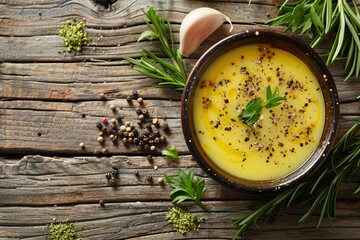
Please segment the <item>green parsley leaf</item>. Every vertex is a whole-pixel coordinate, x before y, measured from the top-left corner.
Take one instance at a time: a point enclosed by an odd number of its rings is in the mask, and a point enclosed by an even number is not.
[[[175,204],[178,204],[184,201],[188,200],[193,201],[200,207],[207,212],[208,210],[201,202],[201,198],[207,190],[205,187],[205,181],[200,179],[194,175],[194,169],[189,170],[187,175],[184,170],[178,168],[178,174],[179,178],[178,179],[174,177],[165,174],[165,179],[174,189],[170,192],[170,196],[174,199],[171,201]]]
[[[284,98],[279,96],[279,90],[277,86],[274,91],[273,93],[269,84],[266,90],[266,99],[267,99],[264,106],[261,105],[262,99],[259,97],[255,99],[251,99],[248,103],[245,108],[238,116],[239,119],[243,122],[249,126],[254,129],[254,124],[259,120],[261,115],[260,113],[263,107],[269,109],[280,105]]]
[[[179,155],[177,151],[175,146],[172,146],[168,148],[161,151],[162,155],[166,157],[165,158],[173,160],[177,160],[179,159]]]

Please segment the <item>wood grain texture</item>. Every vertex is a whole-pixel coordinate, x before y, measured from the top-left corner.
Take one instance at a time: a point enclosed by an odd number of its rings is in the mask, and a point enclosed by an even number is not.
[[[237,231],[231,224],[231,219],[238,217],[249,212],[249,208],[259,199],[259,195],[232,191],[209,178],[198,168],[190,156],[182,156],[179,162],[173,162],[157,156],[151,164],[145,157],[114,156],[107,158],[84,157],[68,158],[58,158],[37,156],[26,156],[18,160],[2,158],[0,162],[1,177],[0,188],[0,237],[25,237],[33,239],[39,239],[44,238],[50,222],[55,218],[59,222],[68,220],[76,223],[80,234],[87,239],[129,239],[133,238],[148,239],[187,239],[191,238],[200,239],[229,239]],[[273,223],[269,222],[261,234],[255,227],[248,234],[249,239],[256,236],[284,239],[291,237],[298,239],[349,239],[359,232],[360,223],[353,220],[360,217],[360,203],[356,201],[351,192],[352,187],[345,183],[340,194],[337,211],[337,215],[333,222],[335,228],[331,228],[324,222],[320,230],[314,232],[312,228],[317,219],[315,214],[306,224],[298,225],[296,221],[304,214],[306,205],[301,207],[297,206],[287,209]],[[177,167],[186,168],[195,168],[195,173],[206,180],[207,191],[202,202],[211,209],[209,213],[205,213],[189,202],[181,205],[198,216],[205,216],[205,222],[201,224],[201,230],[197,233],[191,233],[183,236],[175,232],[167,222],[165,216],[168,210],[173,206],[169,197],[170,186],[156,184],[156,179],[164,174],[175,175]],[[106,183],[105,173],[110,171],[113,164],[119,167],[119,178],[117,187],[111,187]],[[154,183],[145,180],[150,175],[154,177]],[[105,200],[105,208],[98,204],[99,200]],[[135,170],[140,172],[140,179],[134,175]],[[271,195],[261,195],[263,201]]]
[[[159,87],[157,80],[146,78],[137,72],[124,60],[123,56],[140,57],[140,48],[147,47],[163,58],[159,51],[149,42],[137,42],[140,33],[147,29],[142,10],[153,2],[146,0],[120,0],[113,4],[112,11],[90,0],[0,0],[0,239],[47,239],[48,224],[55,218],[59,221],[73,221],[84,239],[231,239],[237,229],[231,225],[231,220],[250,212],[251,206],[272,196],[234,191],[223,186],[208,177],[197,165],[190,155],[183,138],[180,119],[180,104],[181,94],[170,88]],[[337,216],[333,220],[334,229],[324,222],[319,230],[315,230],[317,214],[301,225],[296,222],[306,210],[305,206],[294,206],[282,212],[275,222],[270,221],[261,232],[253,226],[247,234],[248,239],[357,239],[360,234],[360,203],[352,193],[356,183],[342,183],[337,204]],[[176,46],[178,44],[180,23],[186,14],[195,8],[205,6],[217,9],[229,16],[235,26],[233,32],[229,34],[229,24],[225,24],[206,40],[194,54],[184,60],[188,72],[203,53],[212,45],[224,37],[250,29],[266,29],[265,21],[276,16],[276,5],[282,0],[253,0],[250,6],[246,0],[219,0],[215,1],[189,0],[174,1],[158,0],[156,5],[159,10],[167,9],[166,13],[171,22]],[[94,125],[104,117],[112,118],[119,114],[127,121],[135,123],[137,115],[134,111],[136,107],[147,108],[152,118],[156,117],[170,125],[171,132],[166,134],[168,146],[175,145],[180,153],[180,160],[175,162],[165,159],[160,152],[165,145],[153,152],[137,150],[136,146],[114,145],[108,138],[102,146],[97,141],[98,129]],[[182,204],[185,208],[199,216],[206,217],[199,232],[183,235],[175,231],[165,218],[166,213],[173,205],[169,196],[171,186],[158,184],[156,180],[165,174],[176,175],[178,168],[194,168],[197,175],[205,179],[208,190],[203,200],[210,210],[207,214],[191,203]],[[354,79],[344,82],[344,62],[339,61],[329,67],[339,91],[341,113],[338,138],[344,134],[360,116],[360,107],[356,99],[360,92],[360,82]],[[96,46],[85,47],[81,53],[62,53],[64,45],[57,32],[62,24],[73,18],[86,19],[86,29]],[[105,174],[111,170],[112,164],[119,167],[118,187],[108,186]],[[144,99],[144,104],[140,106],[136,101],[130,104],[124,99],[136,89]],[[326,53],[332,44],[330,40],[315,50],[321,54]],[[94,157],[94,150],[108,149],[109,153],[100,157]],[[110,111],[110,105],[117,105],[117,113]],[[145,157],[149,154],[153,155],[153,162],[149,162]],[[101,199],[105,201],[105,208],[100,207],[98,203]],[[152,175],[154,182],[147,181],[146,176]],[[84,150],[78,146],[82,141],[85,145]],[[135,170],[141,174],[139,178],[134,175]],[[281,32],[284,27],[275,27]],[[301,37],[309,43],[309,38]]]

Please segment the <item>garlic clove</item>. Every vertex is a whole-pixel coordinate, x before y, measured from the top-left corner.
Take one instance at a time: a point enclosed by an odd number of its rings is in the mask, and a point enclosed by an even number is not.
[[[229,32],[232,32],[233,26],[230,20],[227,16],[220,12],[214,9],[206,7],[197,8],[186,15],[181,24],[179,33],[180,37],[180,45],[179,49],[181,54],[186,57],[187,57],[195,51],[204,40],[208,37],[217,29],[222,25],[224,21],[228,21],[231,25]]]

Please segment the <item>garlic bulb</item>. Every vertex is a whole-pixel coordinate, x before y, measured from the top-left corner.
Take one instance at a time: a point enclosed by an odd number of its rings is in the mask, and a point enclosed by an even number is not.
[[[227,16],[220,12],[212,8],[202,7],[194,10],[187,14],[183,20],[180,27],[180,52],[182,55],[187,57],[197,49],[202,42],[218,28],[222,25],[224,21],[228,21],[231,26],[229,32],[231,32],[233,28],[232,24],[230,20]]]

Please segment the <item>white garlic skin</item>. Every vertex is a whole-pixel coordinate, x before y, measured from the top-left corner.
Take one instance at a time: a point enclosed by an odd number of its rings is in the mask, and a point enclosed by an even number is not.
[[[211,8],[205,7],[195,9],[186,15],[181,24],[179,33],[180,37],[180,46],[179,48],[181,55],[187,57],[194,52],[207,37],[208,37],[226,21],[230,23],[230,28],[229,32],[232,32],[233,26],[229,18],[225,15],[217,10]]]

